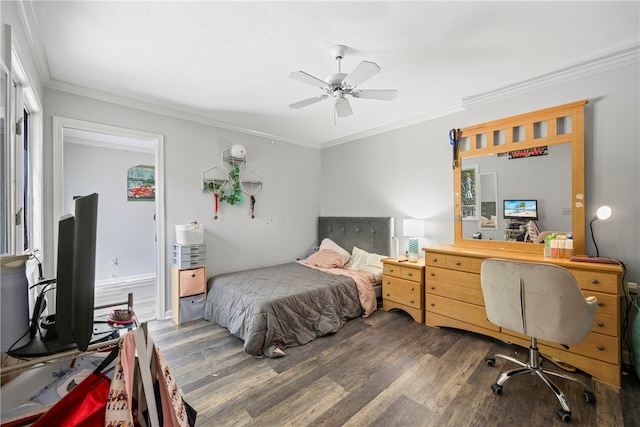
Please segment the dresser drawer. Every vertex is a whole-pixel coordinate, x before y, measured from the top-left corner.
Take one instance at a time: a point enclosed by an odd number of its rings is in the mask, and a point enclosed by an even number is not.
[[[181,270],[179,273],[179,296],[182,297],[204,293],[205,289],[205,268],[196,268],[198,269]]]
[[[411,281],[387,275],[383,275],[382,288],[383,293],[387,290],[392,290],[414,295],[420,295],[422,291],[421,284]]]
[[[475,305],[431,294],[426,294],[425,298],[425,307],[426,311],[436,313],[441,315],[477,325],[490,330],[499,331],[499,327],[489,322],[486,317],[486,312],[484,306]]]
[[[180,321],[181,323],[203,318],[205,301],[205,294],[199,294],[197,295],[193,295],[186,297],[180,298],[179,306],[180,314]]]
[[[442,283],[448,283],[460,286],[462,286],[474,289],[481,289],[480,278],[478,274],[432,267],[428,267],[426,270],[426,284],[434,281]]]
[[[593,291],[614,294],[618,294],[619,287],[618,284],[617,275],[609,273],[578,270],[571,270],[572,273],[578,282],[581,288],[586,291]]]
[[[592,331],[602,334],[608,335],[614,337],[618,337],[620,328],[617,321],[618,317],[612,315],[604,314],[597,312],[594,324]]]
[[[422,294],[420,293],[416,294],[406,293],[398,290],[392,287],[385,288],[383,284],[383,302],[390,301],[399,303],[410,307],[416,309],[422,309]]]
[[[463,271],[470,271],[471,266],[470,259],[471,258],[459,256],[447,255],[446,260],[446,268],[454,270]]]
[[[425,255],[425,265],[428,266],[439,267],[446,268],[446,255],[426,252]]]
[[[583,291],[584,297],[595,296],[597,299],[597,308],[596,312],[600,314],[605,314],[618,317],[619,311],[619,305],[618,297],[614,295],[606,294],[595,292]]]
[[[401,277],[401,267],[397,265],[388,263],[383,263],[383,274],[385,275],[397,277]]]
[[[591,332],[578,344],[569,345],[569,351],[575,353],[614,364],[619,364],[620,358],[619,340],[614,337],[593,332]],[[567,351],[561,344],[551,342],[540,339],[537,342],[542,346],[549,346]],[[502,332],[506,334],[518,337],[530,341],[530,337],[507,329],[502,328]],[[541,350],[542,354],[545,351]]]
[[[471,289],[471,288],[433,281],[428,281],[426,285],[426,294],[432,294],[447,298],[451,298],[460,301],[484,307],[484,300],[482,291],[478,285],[478,289]]]
[[[400,268],[400,276],[404,279],[416,282],[422,283],[423,278],[422,275],[424,270],[421,268],[417,269],[404,266]]]

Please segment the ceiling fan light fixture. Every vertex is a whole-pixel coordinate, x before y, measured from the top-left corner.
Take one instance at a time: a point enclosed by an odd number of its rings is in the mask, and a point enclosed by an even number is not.
[[[290,104],[290,108],[301,108],[315,103],[325,99],[331,96],[334,104],[334,110],[338,117],[343,117],[353,114],[347,95],[356,98],[363,98],[393,101],[397,94],[397,90],[364,90],[356,89],[360,84],[366,81],[382,70],[376,63],[368,61],[363,61],[349,74],[341,73],[341,61],[348,49],[343,45],[338,45],[331,48],[330,53],[336,59],[338,68],[337,73],[331,74],[325,78],[325,82],[303,71],[298,71],[290,73],[289,77],[300,82],[321,88],[324,92],[324,95],[300,101]]]

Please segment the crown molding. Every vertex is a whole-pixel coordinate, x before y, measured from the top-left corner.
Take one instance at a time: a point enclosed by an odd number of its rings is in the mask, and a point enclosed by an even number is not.
[[[464,97],[460,103],[432,111],[409,119],[403,120],[320,144],[322,149],[327,148],[416,124],[458,112],[466,109],[509,98],[518,95],[572,81],[609,70],[640,62],[640,45],[635,45],[625,49],[570,66],[541,76],[480,94]]]
[[[462,104],[465,109],[493,102],[544,88],[551,87],[624,66],[640,62],[640,45],[636,45],[607,55],[594,58],[588,61],[583,62],[549,73],[527,80],[491,91],[480,94],[465,97]]]
[[[431,111],[411,118],[405,119],[385,125],[381,126],[333,140],[320,144],[321,149],[329,148],[335,146],[360,139],[403,128],[428,121],[436,118],[445,116],[462,110],[463,108],[461,103],[452,105]]]
[[[44,48],[42,44],[42,38],[39,31],[35,12],[31,1],[20,1],[16,3],[18,13],[25,31],[30,49],[33,55],[38,74],[39,74],[41,84],[44,86],[51,78],[49,67]]]
[[[572,81],[609,70],[640,62],[640,44],[625,49],[570,66],[541,76],[477,95],[466,96],[459,103],[428,112],[411,118],[402,120],[336,139],[317,144],[294,140],[219,121],[175,107],[164,107],[152,102],[148,102],[86,88],[50,79],[44,86],[48,88],[158,114],[246,134],[274,141],[285,142],[317,149],[324,149],[360,139],[421,123],[471,108],[522,94]]]
[[[290,139],[246,128],[205,117],[197,113],[191,112],[175,107],[166,107],[150,102],[138,100],[114,94],[104,92],[55,80],[50,80],[45,86],[46,88],[90,98],[123,106],[144,111],[215,127],[246,134],[274,141],[291,143],[292,144],[305,146],[318,149],[318,145]]]

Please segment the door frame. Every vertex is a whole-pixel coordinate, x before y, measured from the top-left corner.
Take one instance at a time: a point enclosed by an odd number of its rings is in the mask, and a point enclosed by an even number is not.
[[[165,251],[164,168],[164,136],[147,132],[58,116],[53,116],[53,220],[54,248],[57,247],[58,235],[58,218],[64,214],[64,132],[65,128],[115,135],[121,137],[146,140],[152,143],[154,147],[155,167],[155,191],[156,277],[156,318],[163,319],[166,312],[165,265]]]

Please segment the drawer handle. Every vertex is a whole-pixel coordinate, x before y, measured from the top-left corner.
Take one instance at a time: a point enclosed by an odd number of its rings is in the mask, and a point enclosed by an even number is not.
[[[390,294],[388,293],[385,295],[388,297],[390,297]]]
[[[429,287],[433,290],[435,290],[435,286],[433,286]]]
[[[433,263],[434,261],[434,263],[438,261],[438,259],[437,258],[433,258],[432,261]]]
[[[414,273],[410,272],[406,274],[410,277],[414,276],[413,275],[413,274]]]
[[[600,282],[596,279],[592,279],[591,282],[591,284],[595,285],[599,283]]]
[[[196,276],[195,272],[194,275],[193,273],[191,277],[193,278],[197,277]]]
[[[597,304],[599,307],[603,307],[604,306],[604,302],[600,301],[598,301]]]
[[[411,292],[412,291],[415,289],[412,285],[410,288]]]
[[[604,322],[600,321],[598,321],[597,324],[599,327],[603,327],[604,326]]]
[[[410,300],[410,303],[413,304],[415,303],[414,300]]]
[[[386,283],[387,285],[391,285],[389,284],[392,282],[388,281]]]
[[[435,273],[433,271],[432,273],[431,271],[430,276],[435,277]]]
[[[389,271],[392,272],[394,271],[393,268],[389,268]]]
[[[433,307],[435,307],[435,303],[431,303],[429,304]]]
[[[456,261],[455,264],[457,266],[461,265],[460,261]]]
[[[600,345],[598,347],[597,345],[597,349],[600,351],[604,351],[605,350],[604,346]]]

